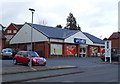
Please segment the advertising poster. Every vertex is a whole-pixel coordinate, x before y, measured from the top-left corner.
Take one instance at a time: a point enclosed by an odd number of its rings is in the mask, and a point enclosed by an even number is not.
[[[51,44],[51,55],[62,55],[62,45],[60,44]]]
[[[98,54],[98,47],[90,47],[90,50],[91,56],[97,56]]]
[[[76,47],[75,45],[70,45],[66,47],[66,51],[67,55],[76,55],[77,54]]]

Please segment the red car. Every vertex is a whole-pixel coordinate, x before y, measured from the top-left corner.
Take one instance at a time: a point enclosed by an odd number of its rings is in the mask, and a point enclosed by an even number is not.
[[[27,64],[29,67],[31,65],[30,58],[32,61],[32,65],[41,65],[45,66],[46,64],[46,59],[42,57],[39,56],[36,52],[32,51],[20,51],[14,56],[13,61],[14,64],[20,63]]]

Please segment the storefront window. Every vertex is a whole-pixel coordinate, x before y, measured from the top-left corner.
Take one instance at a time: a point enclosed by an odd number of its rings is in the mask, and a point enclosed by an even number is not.
[[[51,55],[62,55],[62,44],[51,44]]]
[[[98,47],[90,47],[90,50],[91,56],[98,56]]]
[[[76,45],[69,45],[66,47],[66,51],[67,55],[72,55],[76,56],[77,54],[77,52]]]

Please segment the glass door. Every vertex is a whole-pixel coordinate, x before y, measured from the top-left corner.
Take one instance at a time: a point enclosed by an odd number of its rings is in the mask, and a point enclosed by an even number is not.
[[[86,47],[81,47],[80,50],[80,57],[86,57]]]

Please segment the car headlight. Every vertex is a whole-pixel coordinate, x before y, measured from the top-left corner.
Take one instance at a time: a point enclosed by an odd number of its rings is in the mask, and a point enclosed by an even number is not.
[[[10,53],[11,55],[13,54],[11,53]]]
[[[46,61],[46,59],[43,60]]]
[[[36,59],[33,59],[34,62],[36,62]]]

